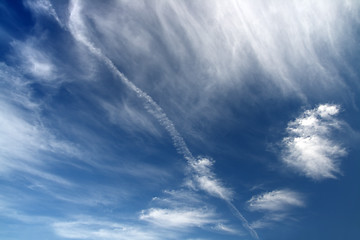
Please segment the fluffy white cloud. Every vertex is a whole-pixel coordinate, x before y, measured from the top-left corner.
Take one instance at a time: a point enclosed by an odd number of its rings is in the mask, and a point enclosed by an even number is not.
[[[346,150],[334,140],[331,137],[333,130],[341,128],[341,121],[337,120],[336,115],[340,112],[340,107],[336,105],[323,104],[313,109],[305,111],[302,115],[293,121],[289,122],[287,129],[288,137],[283,139],[282,161],[288,166],[313,179],[336,178],[335,174],[339,172],[339,157],[346,155]]]
[[[255,211],[282,211],[287,209],[290,207],[301,207],[305,205],[302,197],[299,193],[289,190],[277,190],[268,192],[258,195],[252,197],[248,202],[248,206],[250,210]]]

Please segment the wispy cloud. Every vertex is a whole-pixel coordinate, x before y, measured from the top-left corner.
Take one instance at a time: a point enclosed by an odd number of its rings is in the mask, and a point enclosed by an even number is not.
[[[258,195],[252,197],[247,203],[250,210],[255,211],[283,211],[291,207],[301,207],[305,206],[303,198],[299,193],[290,190],[286,190],[276,190]]]
[[[117,103],[111,103],[104,101],[100,101],[100,104],[106,112],[111,123],[121,125],[122,128],[130,133],[135,133],[140,134],[145,132],[150,134],[154,136],[160,136],[161,134],[154,123],[149,119],[150,115],[143,111],[141,111],[125,102],[120,103],[116,104]]]
[[[202,197],[198,193],[185,189],[182,189],[178,190],[165,190],[164,192],[165,196],[159,197],[154,197],[152,200],[154,203],[169,207],[174,208],[182,207],[191,205],[192,206],[199,206],[200,209],[202,204],[204,204]]]
[[[288,220],[294,221],[297,219],[290,218],[288,213],[280,212],[282,213],[269,213],[265,214],[265,216],[258,220],[254,221],[251,223],[251,227],[255,229],[259,229],[268,228],[272,226],[276,223],[284,223],[284,221],[290,221]]]
[[[258,195],[253,196],[250,200],[247,201],[247,205],[249,210],[264,213],[264,216],[257,220],[250,223],[250,226],[254,229],[259,229],[268,227],[272,225],[277,222],[289,221],[290,220],[295,220],[291,215],[291,210],[294,208],[305,207],[305,203],[303,195],[297,192],[287,189],[281,189],[279,190],[275,190],[270,192],[266,192]]]
[[[343,87],[343,81],[339,75],[336,63],[341,60],[344,49],[354,43],[352,36],[353,32],[350,22],[358,17],[357,13],[359,6],[356,0],[330,2],[323,0],[315,2],[307,0],[300,3],[294,0],[285,2],[251,1],[238,1],[232,0],[225,3],[214,1],[176,2],[141,1],[136,3],[122,2],[115,4],[102,4],[98,7],[87,5],[87,15],[97,27],[92,39],[102,45],[104,52],[115,57],[120,61],[126,61],[128,55],[141,62],[142,69],[135,74],[143,79],[152,66],[160,66],[165,74],[172,77],[172,81],[166,83],[170,90],[182,88],[193,92],[187,85],[194,87],[194,93],[203,94],[202,90],[206,89],[207,93],[216,94],[212,90],[212,86],[248,83],[246,74],[256,69],[271,77],[270,82],[257,79],[270,87],[274,86],[286,93],[296,93],[301,95],[311,88],[312,84],[326,88]],[[97,8],[101,8],[108,13],[104,16]],[[120,24],[123,31],[113,31]],[[128,68],[135,68],[136,64],[128,63]],[[169,59],[177,63],[175,69],[173,65]],[[192,83],[195,77],[198,84]],[[181,74],[179,78],[171,76]],[[189,108],[189,104],[184,104]]]
[[[32,215],[29,215],[21,211],[18,206],[13,206],[16,205],[13,201],[10,201],[14,199],[9,199],[5,200],[1,195],[0,197],[0,216],[21,222],[34,225],[38,224],[42,224],[46,222],[51,222],[53,218],[49,217]]]
[[[288,137],[283,139],[282,161],[288,166],[294,169],[308,177],[317,180],[328,178],[336,178],[335,174],[340,172],[339,167],[339,158],[346,155],[346,151],[332,136],[333,131],[341,127],[342,122],[335,117],[340,112],[340,108],[338,105],[322,104],[315,108],[306,111],[293,121],[289,122],[287,129]]]
[[[199,157],[196,161],[190,164],[191,169],[192,173],[191,178],[187,183],[190,187],[194,187],[202,190],[206,192],[211,195],[227,201],[231,201],[233,193],[230,189],[225,187],[221,182],[215,175],[212,169],[214,161],[209,158],[205,157]]]
[[[36,47],[34,41],[30,39],[26,40],[28,41],[23,42],[17,41],[13,41],[11,45],[14,51],[17,56],[16,60],[19,61],[19,64],[23,72],[27,74],[30,74],[36,78],[37,78],[37,81],[45,83],[46,82],[51,82],[54,84],[53,80],[54,80],[60,76],[55,66],[47,55]],[[11,57],[14,58],[14,56]]]
[[[157,226],[157,227],[178,230],[187,230],[194,227],[204,227],[208,225],[213,225],[223,222],[216,213],[214,208],[205,203],[202,196],[195,192],[184,189],[180,189],[180,190],[164,191],[164,196],[153,198],[152,203],[157,206],[146,210],[142,210],[139,218]]]
[[[79,151],[67,141],[59,138],[49,129],[45,125],[42,121],[40,112],[41,106],[32,100],[29,87],[31,81],[27,80],[24,76],[4,64],[0,64],[0,75],[2,87],[0,91],[0,132],[1,136],[0,141],[0,156],[2,163],[0,171],[4,173],[8,173],[16,171],[25,173],[61,184],[70,185],[70,182],[61,177],[56,175],[44,168],[52,166],[51,160],[53,155],[74,157],[80,155]]]
[[[70,10],[70,18],[69,27],[70,31],[76,40],[83,44],[95,55],[106,64],[113,73],[132,91],[142,100],[147,111],[154,116],[157,120],[166,130],[170,135],[172,139],[174,145],[179,153],[183,155],[185,159],[190,162],[194,159],[184,140],[175,127],[172,121],[168,118],[166,114],[160,106],[145,92],[139,88],[132,82],[121,72],[118,69],[114,64],[107,56],[103,54],[101,50],[95,46],[87,37],[87,29],[82,16],[82,7],[80,1],[72,1],[72,6]]]
[[[55,20],[62,26],[62,23],[59,18],[57,14],[50,1],[48,0],[28,0],[24,1],[25,5],[33,10],[34,13],[40,14],[49,15]]]
[[[46,157],[51,158],[50,156],[55,152],[58,154],[63,154],[73,156],[77,155],[77,150],[64,141],[59,141],[38,123],[34,120],[33,116],[22,113],[17,109],[3,102],[0,102],[0,108],[1,112],[0,117],[0,132],[2,137],[0,138],[1,152],[0,157],[2,161],[1,172],[16,171],[24,172],[53,181],[64,184],[69,184],[69,182],[62,178],[54,175],[41,168],[45,166]]]
[[[178,228],[201,227],[208,224],[212,224],[218,222],[215,214],[209,209],[202,209],[194,208],[184,209],[186,208],[178,209],[168,209],[156,208],[152,208],[147,210],[142,211],[139,219],[150,222],[160,227],[166,228],[170,228],[174,229]]]
[[[229,234],[238,235],[245,235],[244,232],[241,231],[231,226],[229,226],[225,224],[220,223],[216,225],[213,229],[219,231],[224,232]]]
[[[70,221],[58,221],[53,223],[52,226],[54,230],[57,235],[64,238],[74,239],[104,239],[135,240],[156,240],[161,239],[162,231],[156,231],[140,226],[123,224],[115,222],[103,221],[96,220],[88,216],[84,216]],[[167,233],[168,237],[172,235]]]
[[[154,117],[164,128],[169,134],[172,139],[174,146],[177,150],[187,161],[191,168],[193,168],[197,174],[195,176],[198,187],[206,191],[213,196],[218,197],[226,201],[229,206],[236,211],[236,214],[243,223],[243,224],[251,233],[253,237],[258,238],[256,232],[249,226],[247,221],[229,199],[229,191],[223,187],[215,177],[215,176],[210,170],[209,166],[211,165],[209,159],[200,159],[199,161],[194,158],[186,143],[181,135],[177,130],[173,123],[167,116],[163,110],[148,94],[139,88],[122,73],[118,69],[112,61],[112,60],[105,55],[102,50],[95,46],[93,42],[88,37],[88,33],[86,23],[84,22],[82,13],[83,9],[81,3],[78,1],[74,0],[70,9],[70,16],[69,27],[70,31],[76,40],[84,45],[108,67],[122,82],[142,100],[147,111],[154,116]]]

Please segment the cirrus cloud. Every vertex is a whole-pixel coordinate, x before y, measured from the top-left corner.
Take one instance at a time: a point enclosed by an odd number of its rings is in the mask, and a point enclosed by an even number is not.
[[[289,190],[284,189],[280,190],[276,190],[257,195],[252,197],[248,202],[249,209],[253,211],[283,211],[290,207],[301,207],[305,205],[302,197],[299,193]]]

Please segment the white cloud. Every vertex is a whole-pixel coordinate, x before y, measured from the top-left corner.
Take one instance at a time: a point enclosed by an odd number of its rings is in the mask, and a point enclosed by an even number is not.
[[[161,134],[154,123],[149,119],[150,115],[143,111],[141,111],[125,102],[117,103],[119,104],[102,101],[100,101],[100,105],[103,107],[107,114],[110,122],[120,125],[122,128],[130,133],[135,133],[137,134],[146,132],[151,134],[154,136],[160,136]]]
[[[233,193],[229,188],[224,187],[220,180],[214,175],[212,168],[214,161],[209,158],[203,157],[199,157],[196,161],[190,164],[190,166],[193,172],[191,177],[193,178],[188,182],[190,187],[194,187],[196,189],[200,189],[206,192],[211,195],[227,201],[229,201],[232,199]]]
[[[305,207],[305,204],[303,195],[297,192],[291,190],[285,189],[280,190],[276,190],[269,192],[267,192],[254,196],[249,200],[247,202],[248,209],[251,211],[256,211],[264,213],[264,214],[261,218],[250,223],[250,227],[253,229],[258,229],[271,227],[273,224],[285,221],[293,221],[296,219],[290,215],[293,208]]]
[[[10,199],[6,199],[5,200],[3,196],[0,196],[0,216],[11,219],[21,222],[29,224],[42,224],[45,222],[51,222],[52,218],[43,216],[29,215],[22,212],[19,208],[19,206],[14,206],[14,198]],[[23,196],[23,199],[27,197]]]
[[[152,208],[142,211],[140,219],[149,221],[154,225],[174,230],[185,230],[194,227],[200,227],[215,231],[223,234],[242,235],[246,235],[246,233],[238,229],[234,226],[228,224],[226,220],[220,217],[213,207],[206,204],[204,196],[196,192],[184,189],[180,190],[164,191],[165,196],[161,197],[154,197],[151,203],[161,207]]]
[[[224,200],[235,209],[244,225],[252,234],[257,239],[257,234],[249,226],[246,220],[231,202],[231,191],[223,186],[210,169],[212,162],[205,158],[195,159],[192,154],[183,138],[176,128],[172,121],[169,119],[163,109],[145,92],[139,88],[122,73],[119,70],[111,59],[99,48],[94,44],[94,40],[90,37],[91,33],[87,29],[86,21],[84,21],[84,6],[78,1],[74,0],[71,2],[69,28],[71,33],[77,41],[87,47],[88,50],[96,56],[133,92],[141,99],[147,111],[162,125],[172,138],[173,144],[176,149],[185,158],[192,169],[195,173],[193,177],[196,183],[197,187],[216,197],[218,197]],[[88,10],[85,12],[86,16],[90,18]]]
[[[273,213],[267,214],[262,218],[253,222],[250,224],[253,229],[269,228],[270,227],[276,223],[278,222],[279,223],[284,221],[295,220],[287,215],[289,214],[282,212],[280,213],[276,212],[278,213]]]
[[[140,216],[141,220],[147,221],[160,227],[167,228],[178,228],[201,227],[208,224],[212,224],[218,222],[217,218],[213,211],[208,209],[190,208],[171,209],[161,208],[152,208],[147,210],[143,210]]]
[[[134,92],[139,99],[143,102],[145,108],[164,128],[169,134],[172,139],[174,146],[180,154],[182,154],[187,161],[190,162],[194,161],[194,157],[193,157],[184,140],[177,130],[172,121],[168,118],[166,114],[160,106],[145,92],[139,88],[122,73],[118,69],[115,65],[110,58],[109,58],[98,48],[94,44],[88,37],[88,33],[86,24],[83,20],[82,12],[83,8],[80,2],[76,0],[73,0],[71,3],[69,28],[71,33],[77,41],[81,43],[86,46],[88,50],[96,56],[127,86],[130,91]]]
[[[124,224],[114,222],[94,220],[92,217],[82,217],[82,218],[70,221],[58,221],[53,223],[52,226],[56,234],[64,238],[75,239],[86,239],[90,240],[95,239],[101,239],[105,240],[109,239],[128,240],[157,240],[161,239],[162,231],[157,231],[151,230],[141,226]]]
[[[50,1],[48,0],[27,0],[23,2],[31,9],[38,14],[42,14],[49,15],[52,17],[62,26],[62,24],[57,14]]]
[[[283,139],[282,161],[288,166],[294,169],[310,178],[317,180],[327,178],[336,178],[335,174],[340,172],[339,167],[339,158],[346,155],[346,150],[333,140],[331,136],[333,130],[340,128],[342,122],[336,119],[336,115],[340,112],[340,107],[336,105],[323,104],[313,109],[305,111],[300,117],[289,123],[287,129],[288,135],[289,136]]]
[[[332,1],[320,0],[315,3],[310,0],[299,2],[295,0],[287,1],[240,1],[232,0],[224,2],[214,1],[179,2],[157,1],[131,3],[127,1],[118,1],[114,4],[84,4],[87,17],[96,25],[96,31],[90,38],[102,45],[103,52],[113,59],[124,61],[130,56],[142,63],[143,69],[137,72],[139,79],[145,79],[147,68],[157,64],[167,76],[172,77],[172,82],[166,84],[176,86],[180,85],[187,89],[185,85],[190,84],[198,94],[200,89],[209,89],[214,85],[230,83],[234,81],[238,84],[246,82],[246,74],[256,68],[261,69],[268,75],[272,76],[271,83],[285,92],[294,92],[303,93],[314,84],[325,88],[342,86],[342,79],[338,76],[335,64],[341,57],[342,50],[352,43],[350,20],[358,16],[359,5],[356,0],[344,1]],[[176,66],[183,76],[177,79],[172,66],[166,59],[176,59]],[[123,31],[114,31],[120,24]],[[197,84],[191,83],[195,76]],[[134,67],[131,63],[127,60],[129,67]]]
[[[173,208],[179,208],[190,206],[197,206],[202,207],[200,206],[204,204],[203,199],[203,197],[199,194],[195,192],[183,189],[181,190],[170,190],[172,191],[166,190],[164,192],[165,196],[161,197],[154,197],[152,200],[154,203],[159,204],[162,206],[167,206]]]
[[[214,227],[214,231],[215,230],[223,232],[230,234],[237,235],[245,235],[244,232],[243,232],[239,230],[234,228],[235,227],[230,226],[220,223],[218,224]]]
[[[118,70],[114,64],[107,56],[103,54],[101,50],[95,47],[92,41],[88,39],[86,25],[83,20],[82,11],[83,11],[82,6],[79,1],[72,1],[72,4],[70,16],[70,22],[69,27],[73,35],[78,41],[82,43],[95,55],[108,66],[113,73],[117,75],[122,82],[142,100],[148,112],[153,115],[156,120],[161,124],[170,135],[173,141],[174,146],[178,151],[185,158],[196,173],[196,179],[200,188],[215,196],[225,199],[229,199],[229,191],[223,187],[221,185],[217,179],[215,179],[214,175],[210,170],[211,162],[205,158],[197,160],[193,157],[184,140],[175,127],[172,121],[167,116],[163,110],[149,95],[140,89],[133,83],[122,73]]]
[[[247,202],[250,210],[255,211],[282,211],[286,210],[290,207],[301,207],[305,206],[303,199],[303,197],[298,193],[290,190],[281,190],[277,190],[269,192],[254,196]]]
[[[38,81],[43,83],[52,81],[58,78],[58,74],[57,70],[55,66],[47,55],[36,47],[34,42],[30,39],[25,42],[21,42],[17,41],[12,42],[12,46],[15,51],[17,55],[17,60],[20,60],[20,66],[24,73],[30,74],[37,78]]]
[[[203,227],[206,225],[218,223],[222,222],[216,214],[214,209],[203,201],[204,200],[203,196],[195,192],[183,189],[180,190],[164,191],[164,196],[160,197],[154,197],[151,202],[157,206],[155,207],[144,210],[140,213],[140,219],[151,223],[160,227],[178,230],[182,230],[194,227]]]
[[[51,157],[54,153],[59,154],[59,156],[69,156],[74,157],[80,155],[79,151],[72,145],[68,142],[58,139],[45,125],[42,121],[40,115],[41,106],[31,100],[28,85],[29,81],[12,69],[2,64],[0,67],[0,76],[4,81],[1,82],[2,87],[0,90],[0,157],[1,162],[0,172],[5,173],[9,173],[15,171],[21,172],[62,184],[71,185],[70,182],[45,170],[45,166],[48,167],[52,166]]]
[[[57,140],[47,129],[42,126],[40,122],[37,122],[33,115],[23,112],[15,107],[0,100],[0,132],[1,136],[0,141],[0,158],[2,163],[0,169],[1,172],[15,171],[21,171],[56,182],[66,184],[70,184],[65,179],[51,174],[41,169],[45,164],[46,159],[53,153],[64,154],[70,156],[74,156],[78,154],[76,149],[65,142]],[[48,167],[52,163],[47,163]]]

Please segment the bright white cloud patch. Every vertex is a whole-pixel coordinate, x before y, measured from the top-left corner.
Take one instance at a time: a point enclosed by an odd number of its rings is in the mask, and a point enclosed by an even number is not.
[[[301,207],[305,205],[300,194],[296,192],[289,190],[277,190],[273,191],[254,196],[248,201],[248,205],[250,210],[257,211],[282,211],[287,209],[290,207]]]
[[[155,197],[152,199],[152,203],[157,205],[157,207],[150,208],[142,211],[140,215],[140,219],[150,223],[156,227],[174,231],[183,231],[192,228],[206,228],[214,230],[220,233],[237,235],[246,234],[230,225],[226,225],[227,221],[221,218],[212,206],[206,203],[202,195],[195,192],[183,189],[182,190],[163,191],[166,197]]]
[[[190,186],[200,189],[204,191],[213,196],[218,197],[224,200],[229,201],[231,200],[233,194],[231,190],[223,186],[222,182],[216,177],[212,170],[213,162],[210,158],[201,157],[195,161],[190,165],[194,172],[192,178],[194,180],[189,182]]]
[[[140,219],[147,221],[164,228],[179,228],[196,227],[200,227],[208,224],[217,222],[217,219],[215,218],[215,214],[207,209],[170,209],[152,208],[147,210],[142,211]]]
[[[340,107],[336,105],[324,104],[310,110],[305,111],[300,117],[290,122],[287,127],[288,137],[283,139],[283,144],[284,148],[282,152],[282,160],[288,166],[295,169],[306,176],[313,179],[336,178],[335,174],[339,172],[339,157],[346,155],[346,150],[333,140],[331,136],[333,130],[340,128],[342,122],[335,118],[340,111]]]

